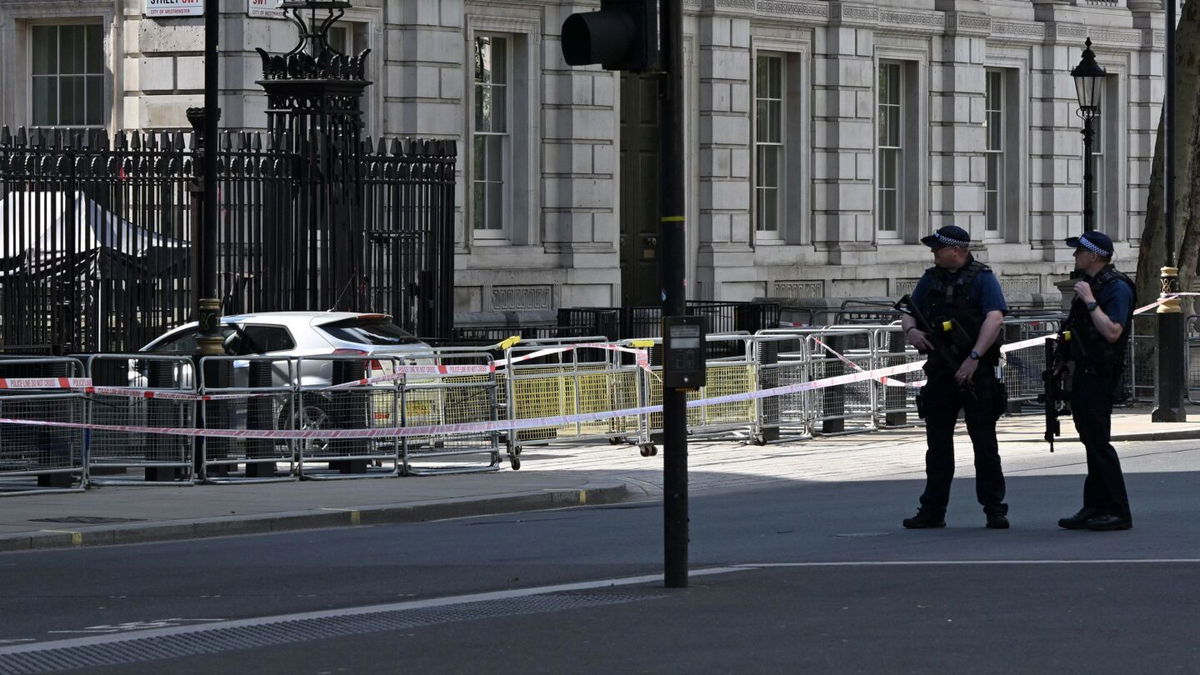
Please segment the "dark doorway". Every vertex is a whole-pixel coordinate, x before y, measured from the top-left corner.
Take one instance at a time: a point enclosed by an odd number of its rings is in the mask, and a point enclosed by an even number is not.
[[[621,170],[620,251],[622,294],[622,306],[656,305],[661,302],[657,270],[658,237],[660,216],[659,197],[659,125],[658,76],[621,73],[621,143],[620,152]]]

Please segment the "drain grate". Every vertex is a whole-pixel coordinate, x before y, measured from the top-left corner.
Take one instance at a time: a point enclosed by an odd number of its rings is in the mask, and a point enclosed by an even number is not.
[[[587,594],[563,593],[512,598],[438,607],[297,619],[284,618],[251,625],[227,626],[220,624],[186,627],[172,634],[145,637],[127,636],[105,636],[87,644],[57,647],[51,642],[40,649],[34,644],[0,650],[0,675],[20,675],[70,669],[120,665],[275,646],[307,641],[409,629],[467,621],[491,619],[628,603],[665,597],[661,595],[621,593]]]
[[[143,522],[147,519],[133,518],[110,517],[88,516],[66,516],[66,517],[31,519],[30,522],[43,522],[69,524],[107,524],[137,522]]]

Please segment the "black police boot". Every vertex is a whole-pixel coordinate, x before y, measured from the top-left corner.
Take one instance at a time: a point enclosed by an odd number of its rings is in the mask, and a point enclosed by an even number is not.
[[[1086,521],[1085,526],[1088,529],[1094,531],[1106,531],[1127,530],[1132,528],[1132,521],[1130,517],[1109,513],[1105,513],[1096,516]]]
[[[1059,519],[1058,524],[1060,528],[1074,530],[1085,529],[1087,521],[1101,513],[1099,509],[1084,507],[1071,517]]]
[[[986,516],[986,527],[990,529],[1008,529],[1010,524],[1005,514],[997,513],[988,513]]]
[[[925,510],[919,510],[914,517],[904,519],[902,523],[904,528],[911,529],[918,529],[941,528],[945,526],[944,514],[934,514]]]

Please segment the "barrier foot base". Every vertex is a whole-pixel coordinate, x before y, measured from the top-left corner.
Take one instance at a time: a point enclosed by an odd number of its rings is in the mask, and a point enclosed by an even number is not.
[[[249,478],[267,478],[276,476],[276,465],[274,461],[268,462],[247,462],[245,475]]]
[[[41,488],[71,488],[73,485],[73,475],[66,473],[56,473],[54,474],[40,474],[37,478],[37,485]]]
[[[333,471],[337,471],[342,474],[356,474],[367,473],[368,462],[365,460],[349,460],[333,461],[329,462],[329,469]]]
[[[145,480],[148,482],[162,482],[182,480],[186,477],[184,471],[181,467],[145,467]]]

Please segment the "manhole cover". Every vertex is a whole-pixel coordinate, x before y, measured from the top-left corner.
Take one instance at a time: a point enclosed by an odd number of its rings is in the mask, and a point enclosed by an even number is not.
[[[32,522],[44,522],[70,524],[106,524],[136,522],[142,522],[147,519],[91,516],[66,516],[66,517],[31,519]]]
[[[892,533],[886,532],[861,532],[857,533],[840,533],[835,535],[836,537],[851,538],[880,537],[883,536],[888,536]]]

